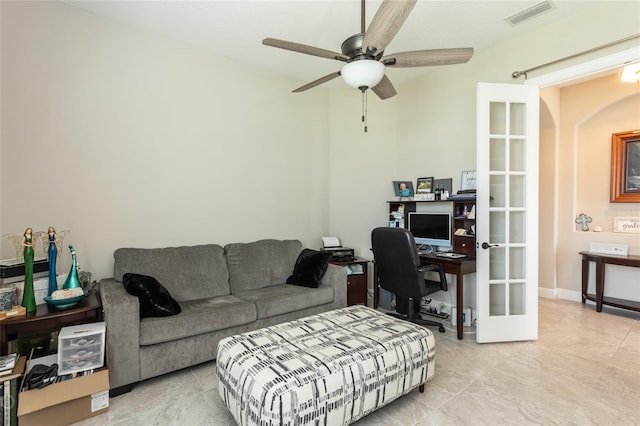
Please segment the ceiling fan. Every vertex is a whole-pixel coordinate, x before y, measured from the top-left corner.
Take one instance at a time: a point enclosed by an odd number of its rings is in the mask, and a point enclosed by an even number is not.
[[[399,68],[458,64],[468,62],[473,54],[473,48],[458,48],[417,50],[384,55],[384,50],[393,39],[409,15],[418,0],[384,0],[371,22],[368,28],[365,32],[365,0],[361,0],[361,32],[347,38],[341,45],[341,53],[302,44],[271,38],[263,39],[263,45],[275,47],[301,53],[340,61],[345,63],[340,71],[334,72],[293,90],[293,92],[302,92],[341,76],[348,85],[364,92],[370,88],[379,98],[384,100],[393,96],[397,93],[393,85],[384,72],[386,67]]]

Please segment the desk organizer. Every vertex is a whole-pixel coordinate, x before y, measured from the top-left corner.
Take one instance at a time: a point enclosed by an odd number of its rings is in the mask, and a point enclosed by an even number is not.
[[[97,322],[73,326],[63,327],[58,336],[58,375],[62,375],[100,368],[104,365],[105,343],[105,322]]]

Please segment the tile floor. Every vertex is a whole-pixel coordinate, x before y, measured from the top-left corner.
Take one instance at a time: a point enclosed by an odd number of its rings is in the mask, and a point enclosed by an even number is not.
[[[457,340],[452,327],[444,334],[436,333],[436,376],[427,385],[424,394],[414,391],[360,420],[357,425],[634,425],[640,424],[640,314],[619,310],[596,313],[593,305],[541,298],[539,304],[539,337],[538,341],[478,345],[473,335]],[[85,425],[236,425],[219,398],[214,362],[139,383],[132,392],[111,399],[109,412],[79,423]]]

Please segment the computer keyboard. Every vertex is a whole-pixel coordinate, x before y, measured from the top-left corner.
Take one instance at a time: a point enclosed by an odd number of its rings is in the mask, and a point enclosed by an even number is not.
[[[445,252],[441,253],[436,253],[436,256],[450,258],[461,258],[466,256],[464,254]]]

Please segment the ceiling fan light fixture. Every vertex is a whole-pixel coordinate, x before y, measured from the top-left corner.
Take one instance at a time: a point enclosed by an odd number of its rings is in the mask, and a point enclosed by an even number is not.
[[[640,81],[640,62],[636,63],[625,66],[621,72],[619,77],[621,82],[634,83]]]
[[[369,88],[375,87],[382,79],[384,77],[385,65],[379,61],[367,59],[353,61],[344,65],[341,70],[341,75],[346,84],[352,87],[363,91]]]

